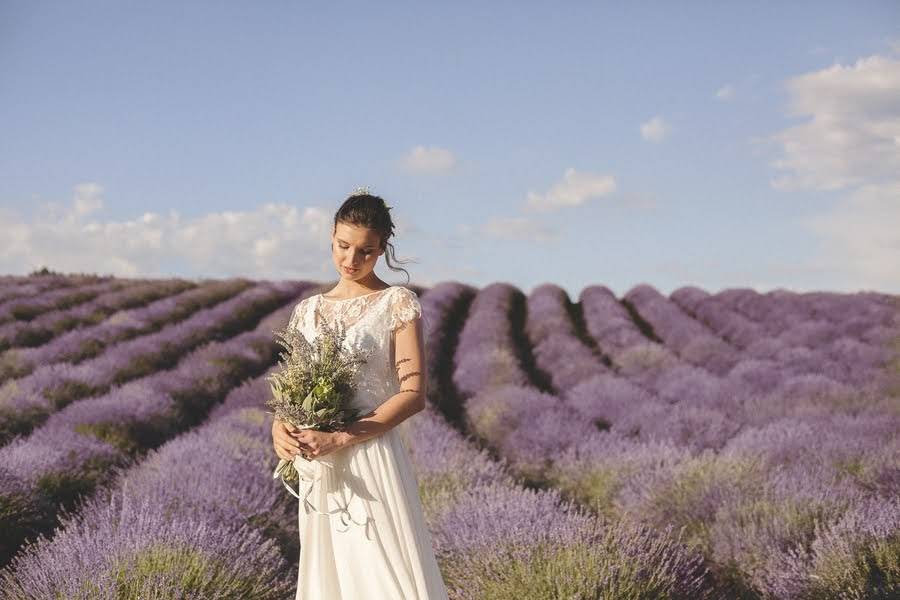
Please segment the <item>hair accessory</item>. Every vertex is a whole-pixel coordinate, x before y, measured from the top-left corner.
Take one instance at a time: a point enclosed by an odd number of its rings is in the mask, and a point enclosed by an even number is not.
[[[359,186],[348,196],[352,197],[360,195],[372,195],[368,186]],[[383,205],[384,203],[385,208],[389,210],[394,207],[387,205],[382,198]]]

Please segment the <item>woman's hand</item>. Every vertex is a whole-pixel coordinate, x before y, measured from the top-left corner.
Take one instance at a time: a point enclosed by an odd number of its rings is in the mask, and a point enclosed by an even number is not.
[[[273,445],[277,456],[285,460],[292,461],[295,456],[302,452],[309,453],[309,449],[298,441],[296,437],[298,430],[290,424],[274,419],[272,427]]]
[[[304,452],[306,456],[310,460],[321,457],[341,448],[343,437],[340,432],[328,432],[309,429],[304,429],[293,434],[297,442],[304,446]]]

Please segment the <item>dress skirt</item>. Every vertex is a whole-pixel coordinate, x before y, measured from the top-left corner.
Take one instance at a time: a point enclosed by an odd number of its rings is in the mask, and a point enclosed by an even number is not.
[[[300,559],[296,600],[444,600],[448,597],[433,549],[431,536],[426,524],[417,483],[408,453],[398,426],[384,433],[310,461],[297,456],[295,464],[301,472],[299,509]]]

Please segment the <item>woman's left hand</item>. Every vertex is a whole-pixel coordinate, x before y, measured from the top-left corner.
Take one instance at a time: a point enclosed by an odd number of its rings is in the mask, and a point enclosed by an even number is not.
[[[332,432],[320,431],[312,429],[301,429],[290,434],[309,449],[305,451],[306,458],[310,460],[324,456],[341,448],[340,437],[339,432]]]

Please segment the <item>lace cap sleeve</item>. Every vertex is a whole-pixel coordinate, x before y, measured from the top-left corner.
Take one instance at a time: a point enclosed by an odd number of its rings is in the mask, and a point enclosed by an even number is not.
[[[406,288],[398,287],[391,300],[390,313],[390,327],[391,331],[395,331],[403,327],[409,322],[417,318],[422,317],[422,310],[417,295],[412,291]]]

